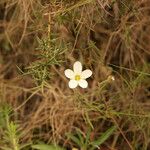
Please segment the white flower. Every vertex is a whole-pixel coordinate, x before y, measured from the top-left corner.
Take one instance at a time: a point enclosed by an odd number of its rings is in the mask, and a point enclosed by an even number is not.
[[[108,75],[108,80],[113,81],[115,81],[115,77],[111,75],[109,77]]]
[[[76,61],[73,66],[73,70],[69,69],[65,70],[65,76],[70,79],[69,83],[69,87],[72,88],[72,89],[77,87],[78,85],[83,88],[87,88],[88,87],[88,83],[85,79],[89,78],[92,74],[92,71],[88,69],[87,69],[83,71],[82,70],[82,64],[78,61]]]

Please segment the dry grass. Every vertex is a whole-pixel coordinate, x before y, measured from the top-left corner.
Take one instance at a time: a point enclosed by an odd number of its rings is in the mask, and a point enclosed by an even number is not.
[[[149,114],[150,102],[150,46],[149,42],[150,38],[150,0],[132,0],[109,1],[97,0],[72,1],[66,0],[53,1],[43,0],[39,1],[33,0],[1,0],[0,3],[0,96],[0,103],[9,103],[14,109],[13,120],[19,123],[24,135],[21,141],[23,142],[41,140],[50,143],[56,142],[66,147],[72,147],[73,143],[67,139],[65,134],[68,132],[74,132],[76,128],[81,129],[85,134],[89,126],[93,126],[91,138],[95,138],[112,125],[117,125],[117,132],[104,144],[104,148],[113,149],[119,149],[123,146],[124,150],[135,149],[148,150],[150,147],[150,112]],[[60,66],[51,64],[47,69],[50,75],[50,79],[43,81],[41,86],[34,79],[35,75],[21,74],[18,67],[25,72],[27,67],[32,66],[32,62],[45,61],[36,57],[43,52],[37,50],[38,45],[37,36],[41,39],[47,38],[47,35],[50,36],[50,40],[57,39],[57,44],[68,50],[60,56],[61,61]],[[72,90],[67,87],[68,82],[64,75],[65,68],[70,68],[75,60],[80,60],[87,67],[93,71],[93,77],[89,81],[89,88],[85,90],[80,89]],[[114,75],[115,81],[108,80],[110,75]]]

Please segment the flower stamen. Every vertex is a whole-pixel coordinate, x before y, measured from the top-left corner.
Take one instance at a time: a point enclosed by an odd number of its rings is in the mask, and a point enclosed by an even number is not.
[[[75,80],[78,81],[81,79],[80,75],[75,75]]]

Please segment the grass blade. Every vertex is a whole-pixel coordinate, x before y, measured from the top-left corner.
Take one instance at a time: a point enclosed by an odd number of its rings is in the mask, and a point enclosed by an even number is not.
[[[32,148],[39,150],[65,150],[65,149],[58,146],[52,145],[42,144],[38,144],[36,145],[32,145]]]
[[[110,128],[105,132],[96,140],[90,143],[90,144],[94,146],[98,146],[104,143],[110,136],[115,130],[116,128],[116,126],[113,126]]]

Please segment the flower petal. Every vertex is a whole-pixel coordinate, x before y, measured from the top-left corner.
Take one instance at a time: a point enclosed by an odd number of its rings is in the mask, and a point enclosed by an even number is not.
[[[79,83],[79,86],[83,88],[87,88],[88,86],[88,82],[85,80],[81,79],[78,83]]]
[[[68,70],[64,70],[66,71],[64,72],[66,77],[72,79],[74,78],[74,72],[70,69],[66,69]]]
[[[78,61],[77,60],[74,64],[73,69],[75,73],[80,75],[82,71],[82,64]]]
[[[79,83],[75,80],[70,80],[69,83],[69,87],[72,88],[76,88],[78,84]]]
[[[81,78],[84,79],[88,78],[92,75],[92,71],[88,69],[84,70],[81,74]]]

